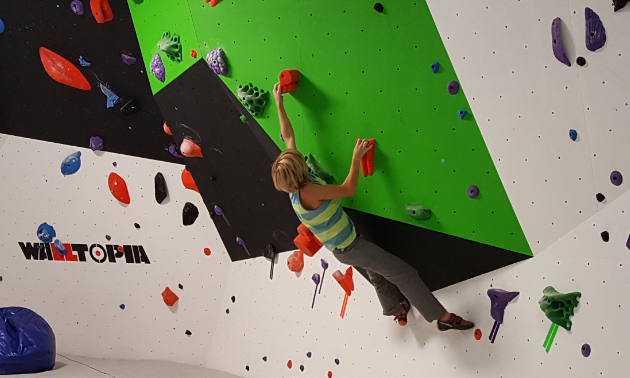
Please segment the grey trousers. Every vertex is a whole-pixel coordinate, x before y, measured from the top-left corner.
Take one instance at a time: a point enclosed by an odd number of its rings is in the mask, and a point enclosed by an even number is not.
[[[406,299],[415,307],[428,322],[440,319],[447,312],[441,304],[428,288],[415,269],[407,263],[376,245],[364,239],[358,235],[356,240],[346,248],[333,250],[333,254],[341,263],[365,269],[376,291],[385,316],[391,316],[399,313],[402,309],[401,303]]]

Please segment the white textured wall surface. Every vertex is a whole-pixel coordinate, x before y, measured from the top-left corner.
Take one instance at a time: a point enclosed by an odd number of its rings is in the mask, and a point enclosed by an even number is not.
[[[32,140],[0,135],[0,273],[0,306],[22,306],[36,311],[50,323],[57,336],[58,352],[92,357],[122,359],[161,359],[191,364],[204,364],[212,340],[225,283],[231,267],[231,262],[199,194],[184,188],[180,178],[183,165],[166,163]],[[18,242],[37,242],[36,229],[43,221],[53,225],[62,243],[142,245],[151,264],[129,264],[122,258],[112,262],[97,263],[86,253],[86,261],[38,261],[26,259]],[[123,205],[112,196],[108,187],[109,172],[115,172],[125,179],[130,193],[131,205]],[[78,150],[82,151],[82,166],[76,174],[64,177],[60,171],[61,160]],[[156,202],[154,194],[154,175],[161,171],[167,182],[169,196],[161,205]],[[182,226],[182,208],[187,201],[199,207],[200,215],[194,225]],[[181,298],[171,309],[164,304],[160,293],[168,286]],[[210,257],[203,254],[206,246],[212,250]],[[112,235],[111,243],[106,240],[105,235]],[[185,334],[186,329],[192,331],[191,337]],[[136,229],[133,223],[138,223],[142,228]],[[125,303],[125,310],[118,307]]]

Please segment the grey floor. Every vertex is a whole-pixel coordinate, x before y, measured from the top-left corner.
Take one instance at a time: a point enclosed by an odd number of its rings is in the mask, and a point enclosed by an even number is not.
[[[171,362],[146,360],[135,361],[98,359],[68,355],[57,355],[56,363],[54,369],[51,371],[30,375],[35,377],[75,378],[177,378],[239,378],[238,376],[210,369]],[[30,376],[28,375],[18,375],[22,377]]]

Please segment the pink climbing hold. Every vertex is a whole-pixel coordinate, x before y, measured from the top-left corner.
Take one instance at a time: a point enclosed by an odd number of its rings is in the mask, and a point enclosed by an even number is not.
[[[201,147],[187,138],[184,138],[180,146],[180,150],[182,154],[183,155],[187,157],[203,157],[203,155],[201,151]]]

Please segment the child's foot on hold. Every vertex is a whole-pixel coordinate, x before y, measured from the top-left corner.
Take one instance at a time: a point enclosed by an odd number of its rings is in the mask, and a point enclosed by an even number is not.
[[[402,310],[399,314],[395,315],[395,316],[394,320],[397,321],[400,326],[405,326],[407,323],[407,315],[410,309],[410,304],[406,301],[402,302],[401,301]]]
[[[466,320],[452,313],[448,313],[437,321],[437,327],[439,331],[444,331],[452,329],[459,330],[466,330],[474,327],[474,323]]]

